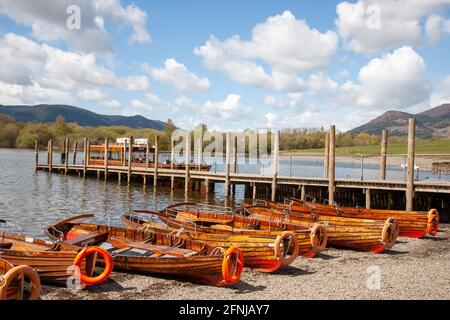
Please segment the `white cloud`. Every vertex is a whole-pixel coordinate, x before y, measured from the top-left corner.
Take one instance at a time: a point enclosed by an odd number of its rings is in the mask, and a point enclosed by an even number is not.
[[[425,33],[427,37],[429,43],[433,45],[439,42],[445,35],[450,33],[450,20],[446,20],[441,16],[436,15],[432,15],[427,18],[425,25]]]
[[[233,80],[239,83],[261,87],[279,91],[291,91],[296,90],[302,86],[302,80],[297,77],[298,73],[326,68],[337,48],[338,38],[334,31],[329,31],[322,33],[315,29],[309,27],[306,21],[296,19],[291,12],[286,11],[282,14],[270,17],[263,23],[257,24],[252,31],[252,37],[250,41],[241,40],[239,36],[234,36],[223,41],[219,40],[213,36],[202,46],[195,48],[194,53],[202,58],[205,66],[211,70],[219,70],[224,72]],[[271,74],[267,73],[264,67],[257,63],[261,61],[271,68]]]
[[[300,92],[293,92],[287,94],[287,98],[285,98],[278,96],[270,95],[266,95],[263,100],[263,103],[268,106],[272,108],[281,110],[292,109],[296,108],[300,106],[302,101],[303,101],[303,94]]]
[[[25,86],[25,85],[5,83],[0,81],[0,104],[11,104],[15,105],[20,104],[28,104],[32,105],[45,103],[50,104],[70,104],[77,100],[70,94],[70,93],[55,89],[49,88],[44,88],[37,83]]]
[[[111,22],[118,28],[128,27],[132,29],[131,42],[138,42],[145,43],[150,41],[150,36],[146,30],[146,24],[147,14],[135,5],[122,6],[119,0],[70,0],[48,1],[20,0],[11,1],[5,0],[0,0],[0,13],[21,24],[31,27],[32,37],[38,40],[49,42],[63,41],[73,49],[85,52],[111,52],[113,48],[113,42],[103,26]],[[79,7],[81,15],[80,30],[67,28],[66,21],[70,15],[66,11],[71,4]]]
[[[185,109],[191,112],[198,113],[199,111],[199,109],[197,105],[190,99],[184,96],[183,96],[176,98],[176,105],[181,108],[184,109]]]
[[[423,30],[422,20],[434,14],[438,14],[444,11],[450,4],[450,0],[360,0],[355,3],[343,2],[339,3],[336,9],[338,17],[336,20],[336,25],[339,33],[344,42],[345,47],[359,53],[375,53],[385,49],[393,48],[405,45],[413,46],[422,43],[425,37]],[[436,40],[436,35],[433,31],[430,35]],[[428,26],[428,30],[432,28],[432,20]]]
[[[99,63],[93,54],[74,53],[55,48],[45,44],[39,44],[25,37],[11,33],[7,33],[0,40],[0,82],[23,87],[22,94],[14,97],[24,102],[36,103],[32,98],[37,96],[42,103],[44,97],[48,97],[50,101],[54,101],[54,97],[61,96],[61,100],[66,101],[71,92],[77,90],[79,97],[89,101],[102,101],[107,106],[117,107],[118,103],[106,97],[101,98],[97,97],[102,94],[100,88],[108,87],[131,91],[148,89],[148,79],[144,76],[121,77],[111,70]],[[25,97],[28,93],[31,97]]]
[[[241,96],[236,94],[230,94],[222,101],[207,101],[203,106],[201,111],[206,117],[218,120],[231,121],[237,121],[242,120],[242,118],[249,115],[252,110],[241,103]]]
[[[154,68],[148,65],[144,65],[145,70],[146,70],[158,81],[169,84],[175,87],[178,91],[185,92],[189,92],[202,91],[208,89],[210,86],[210,81],[206,78],[201,78],[187,69],[186,66],[178,62],[174,59],[166,59],[164,64],[164,68]]]
[[[401,110],[429,100],[432,89],[430,82],[426,78],[426,66],[424,60],[411,47],[403,47],[381,57],[373,59],[359,71],[360,88],[361,92],[357,101],[358,105],[370,108],[388,109],[392,108]]]
[[[107,100],[103,100],[99,102],[99,105],[106,107],[111,108],[117,109],[122,107],[121,103],[118,101],[113,99],[109,99]]]

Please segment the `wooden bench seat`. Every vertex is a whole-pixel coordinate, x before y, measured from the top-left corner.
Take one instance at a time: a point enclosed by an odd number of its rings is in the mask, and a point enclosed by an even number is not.
[[[102,242],[107,240],[109,235],[109,232],[93,232],[95,233],[84,234],[86,235],[81,235],[72,239],[64,241],[64,243],[77,246],[94,245],[98,243],[98,242]]]

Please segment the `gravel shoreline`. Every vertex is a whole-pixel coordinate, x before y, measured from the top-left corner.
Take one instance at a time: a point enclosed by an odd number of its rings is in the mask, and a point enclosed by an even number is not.
[[[450,299],[450,239],[450,225],[441,225],[437,236],[420,239],[399,238],[398,243],[391,249],[377,255],[346,250],[329,249],[313,259],[298,258],[292,265],[284,267],[272,274],[266,274],[245,269],[239,284],[229,288],[222,288],[148,276],[114,272],[103,285],[78,291],[69,289],[44,286],[41,298],[45,300],[58,299],[112,299],[116,300],[131,299],[230,299],[234,300],[257,299],[267,300],[282,299],[417,299],[446,300]],[[379,282],[376,277],[378,270],[380,275]]]

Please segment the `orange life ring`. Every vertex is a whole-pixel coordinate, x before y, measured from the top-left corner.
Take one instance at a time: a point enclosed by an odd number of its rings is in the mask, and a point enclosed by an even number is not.
[[[435,209],[431,209],[428,213],[427,229],[427,233],[433,236],[435,236],[436,235],[438,231],[439,221],[439,214],[437,210]]]
[[[382,242],[386,248],[391,248],[396,242],[398,236],[400,232],[399,225],[396,219],[391,217],[386,220],[386,221],[384,226],[382,230]]]
[[[326,229],[323,225],[315,223],[311,230],[310,234],[312,247],[315,253],[316,252],[320,252],[324,250],[325,250],[327,243],[328,237],[328,233]]]
[[[244,266],[244,259],[242,251],[238,247],[232,246],[225,252],[222,264],[222,272],[223,280],[219,284],[219,286],[226,285],[231,285],[237,283],[240,279],[241,274]],[[232,257],[235,256],[235,260],[233,264]]]
[[[7,299],[7,292],[13,280],[23,275],[29,278],[31,282],[31,292],[27,300],[36,300],[40,297],[41,285],[40,278],[37,272],[32,268],[26,265],[20,265],[11,269],[3,276],[3,280],[0,286],[0,300],[4,300]]]
[[[280,263],[284,264],[290,264],[297,258],[299,250],[299,245],[298,240],[294,233],[290,231],[285,231],[278,235],[275,241],[274,250],[275,256]],[[288,248],[282,248],[282,244],[284,247],[284,241],[289,238],[291,242],[292,240],[293,246],[292,252],[290,256],[286,258],[290,245]]]
[[[86,285],[91,286],[100,284],[106,280],[110,275],[112,271],[113,267],[113,261],[109,253],[105,249],[98,247],[87,247],[80,251],[75,258],[73,264],[75,266],[77,266],[80,273],[80,281]],[[105,263],[105,267],[103,271],[99,276],[93,277],[88,276],[81,271],[81,263],[88,255],[96,253],[101,255]]]

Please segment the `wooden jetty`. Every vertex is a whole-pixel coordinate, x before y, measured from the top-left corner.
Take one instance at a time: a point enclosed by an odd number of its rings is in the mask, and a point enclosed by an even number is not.
[[[69,140],[65,139],[63,157],[58,165],[53,160],[53,140],[48,140],[46,164],[39,163],[39,143],[35,145],[36,169],[82,176],[91,175],[102,176],[106,179],[116,179],[120,181],[125,177],[127,182],[141,181],[145,187],[151,178],[153,187],[164,186],[175,188],[184,188],[186,195],[193,191],[208,193],[213,192],[217,183],[225,185],[225,193],[229,195],[236,185],[243,185],[245,189],[245,197],[249,199],[262,199],[281,200],[285,197],[297,197],[304,200],[309,196],[328,203],[339,203],[340,205],[370,208],[405,210],[421,210],[426,211],[433,207],[437,209],[444,222],[450,213],[450,183],[445,181],[416,181],[414,172],[415,152],[415,118],[410,118],[408,128],[408,146],[406,180],[386,180],[387,131],[383,129],[380,154],[380,178],[375,180],[345,179],[336,178],[335,127],[331,126],[327,135],[324,156],[324,176],[319,178],[279,175],[278,165],[272,165],[273,171],[271,175],[266,175],[237,172],[236,159],[236,144],[230,133],[226,133],[225,154],[225,172],[210,172],[200,162],[192,163],[190,152],[185,152],[185,159],[182,166],[174,162],[174,140],[171,144],[172,148],[169,163],[158,163],[158,139],[151,147],[148,142],[142,151],[146,160],[150,158],[149,151],[153,152],[153,163],[135,161],[133,154],[134,148],[125,146],[128,155],[119,161],[108,159],[101,155],[97,145],[98,159],[93,162],[91,152],[93,148],[88,138],[84,138],[82,165],[76,162],[77,150],[74,144],[73,158],[69,160]],[[272,156],[275,164],[279,163],[279,130],[272,134]],[[186,133],[184,150],[191,150],[191,135]],[[106,138],[103,154],[111,154],[109,149],[110,143]],[[133,145],[133,136],[127,139],[126,144]]]

